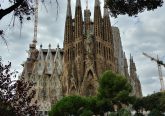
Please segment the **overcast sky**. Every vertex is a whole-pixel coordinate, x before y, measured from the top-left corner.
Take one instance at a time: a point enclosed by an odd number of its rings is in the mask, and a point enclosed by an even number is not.
[[[127,58],[129,59],[129,55],[132,54],[137,67],[137,73],[141,82],[142,86],[143,95],[147,95],[160,90],[160,84],[157,67],[156,63],[152,61],[146,57],[142,55],[142,52],[145,52],[154,57],[158,54],[161,60],[165,61],[165,25],[164,27],[165,21],[165,14],[164,16],[165,6],[159,8],[154,11],[148,12],[147,11],[138,15],[138,17],[119,16],[118,18],[111,18],[111,24],[115,26],[119,27],[123,48],[126,53]],[[29,21],[24,21],[22,31],[20,37],[20,25],[18,21],[14,22],[14,27],[10,26],[9,28],[10,20],[13,18],[9,15],[5,17],[0,21],[0,29],[5,29],[5,37],[8,43],[8,49],[4,42],[5,41],[0,40],[0,54],[5,62],[10,61],[12,62],[12,69],[18,70],[21,74],[22,68],[21,64],[26,60],[27,56],[26,50],[29,50],[29,45],[33,38],[33,20]],[[40,3],[39,14],[38,37],[38,47],[42,42],[43,48],[48,48],[48,44],[51,42],[52,48],[56,48],[57,44],[60,44],[60,47],[63,47],[64,29],[65,20],[66,14],[66,5],[67,0],[59,0],[59,12],[57,17],[56,11],[57,11],[55,0],[52,0],[52,4],[46,1],[46,5],[47,11],[42,3],[41,5]],[[89,7],[91,11],[93,17],[94,0],[89,0]],[[75,0],[71,0],[72,4],[72,14],[74,17],[75,7]],[[83,11],[85,8],[85,0],[81,0]],[[164,68],[162,68],[163,74],[165,76],[164,72],[165,72]],[[5,0],[4,3],[2,7],[6,6]],[[101,1],[101,5],[103,8],[103,1]]]

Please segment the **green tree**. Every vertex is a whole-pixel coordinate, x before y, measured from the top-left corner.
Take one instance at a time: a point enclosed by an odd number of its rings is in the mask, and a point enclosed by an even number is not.
[[[147,115],[150,116],[164,116],[158,109],[154,109]]]
[[[161,96],[159,100],[160,104],[159,106],[161,111],[164,112],[165,112],[165,92],[162,92]]]
[[[136,112],[134,116],[144,116],[142,113]]]
[[[138,113],[140,113],[140,112],[145,106],[145,99],[141,98],[137,98],[134,103],[133,105],[133,109]]]
[[[92,116],[94,113],[90,110],[84,109],[86,110],[82,110],[84,111],[79,115],[82,116]]]
[[[76,96],[68,96],[63,98],[54,105],[53,106],[50,112],[49,113],[50,116],[63,116],[72,115],[70,114],[76,115],[76,116],[81,114],[86,107],[87,105],[87,101],[84,97]]]
[[[156,93],[150,95],[143,98],[142,101],[144,105],[144,107],[146,110],[150,110],[151,111],[155,109],[161,111],[162,110],[160,106],[161,102],[160,104],[160,99],[163,94],[160,92]]]
[[[104,72],[100,79],[99,84],[98,94],[98,98],[104,100],[107,105],[109,109],[108,110],[113,107],[111,106],[115,104],[118,105],[119,108],[122,103],[127,104],[131,103],[130,102],[130,98],[131,98],[129,95],[132,89],[131,85],[128,82],[126,78],[120,75],[118,75],[114,73],[111,71],[107,71],[105,72]]]
[[[118,115],[116,116],[131,116],[131,112],[127,109],[122,109],[124,108],[120,109],[117,113]]]
[[[157,92],[159,93],[155,93],[142,98],[136,100],[136,101],[133,105],[133,109],[137,111],[138,114],[139,112],[139,111],[144,109],[148,111],[151,111],[151,115],[153,115],[157,112],[160,112],[160,114],[163,112],[165,112],[165,104],[164,106],[165,102],[165,93],[163,92]]]

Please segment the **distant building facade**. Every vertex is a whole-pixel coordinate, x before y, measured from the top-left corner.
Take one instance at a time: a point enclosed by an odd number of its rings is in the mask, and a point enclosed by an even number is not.
[[[84,20],[83,20],[81,4],[80,0],[76,0],[75,16],[73,19],[72,17],[70,0],[68,0],[66,18],[65,24],[64,43],[63,48],[59,48],[58,45],[56,49],[52,49],[50,44],[48,49],[43,49],[41,44],[39,51],[36,47],[35,43],[30,44],[29,56],[24,64],[24,69],[22,75],[26,80],[34,81],[36,84],[35,88],[37,93],[34,99],[37,99],[38,103],[40,106],[39,111],[47,111],[50,110],[52,104],[66,95],[74,95],[89,96],[96,95],[98,86],[98,80],[103,72],[107,70],[111,70],[116,73],[118,73],[126,77],[129,81],[133,87],[132,95],[142,96],[141,85],[136,73],[136,67],[132,57],[131,56],[130,63],[130,72],[129,74],[127,60],[124,52],[122,46],[119,29],[116,27],[111,27],[110,19],[109,15],[108,10],[105,5],[103,17],[100,8],[100,4],[99,0],[95,0],[94,11],[94,21],[91,21],[91,13],[87,6],[84,12]],[[47,112],[45,112],[45,116]]]

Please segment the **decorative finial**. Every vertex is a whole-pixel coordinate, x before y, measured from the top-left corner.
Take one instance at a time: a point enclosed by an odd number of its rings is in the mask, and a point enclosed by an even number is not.
[[[57,48],[59,48],[59,44],[57,44]]]
[[[88,0],[86,0],[86,11],[88,8]]]
[[[42,43],[40,46],[40,49],[42,49]]]
[[[37,42],[36,38],[34,37],[32,42],[34,43],[32,44],[36,44]]]
[[[49,50],[51,48],[51,44],[49,44]]]

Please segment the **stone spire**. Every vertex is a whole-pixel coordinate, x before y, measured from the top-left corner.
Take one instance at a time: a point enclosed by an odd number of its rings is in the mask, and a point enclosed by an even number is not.
[[[67,8],[66,17],[65,26],[64,39],[64,46],[65,46],[74,39],[71,38],[73,38],[72,34],[73,36],[72,23],[72,17],[71,8],[71,4],[70,0],[68,0]]]
[[[40,45],[40,48],[37,60],[38,61],[37,64],[37,69],[38,75],[42,75],[44,71],[45,64],[44,57],[42,49],[42,45]]]
[[[105,16],[108,17],[106,16],[110,17],[109,16],[108,6],[106,4],[106,0],[104,0],[104,18]]]
[[[81,3],[80,0],[76,0],[76,7],[81,7]]]
[[[130,74],[131,76],[132,66],[132,57],[130,53]]]
[[[102,26],[101,25],[102,19],[100,7],[100,1],[99,0],[95,0],[94,14],[94,35],[97,37],[100,37],[101,39],[102,34],[101,30]],[[97,39],[98,38],[96,38],[96,39]]]
[[[133,59],[133,55],[132,57],[130,53],[130,68],[134,71],[136,71],[136,67],[135,63]]]
[[[76,4],[75,15],[75,39],[78,39],[81,35],[82,37],[83,27],[82,23],[83,25],[82,16],[81,4],[80,0],[76,0]]]
[[[88,0],[86,0],[86,9],[84,11],[84,16],[85,28],[85,32],[86,36],[88,32],[89,34],[91,30],[90,29],[90,19],[91,13],[89,9],[88,8]]]
[[[52,57],[51,48],[51,44],[49,44],[48,47],[49,47],[48,50],[46,57],[46,61],[52,61]]]
[[[111,24],[109,14],[108,9],[106,5],[106,2],[104,3],[105,7],[104,5],[104,10],[103,23],[104,35],[103,33],[104,37],[104,40],[107,41],[111,42],[112,45],[113,43],[112,31]]]
[[[130,53],[130,78],[134,80],[135,80],[136,76],[137,78],[136,72],[136,68],[135,64],[133,60],[133,55],[132,57]]]
[[[72,17],[71,9],[71,5],[70,0],[68,0],[67,9],[67,15],[65,16],[69,17]]]
[[[100,1],[99,0],[95,0],[95,7],[98,6],[100,7]]]
[[[55,61],[59,59],[62,60],[62,55],[61,57],[59,45],[58,43],[56,50],[55,59],[54,57],[54,62],[57,62]]]
[[[111,51],[110,49],[111,53],[110,56],[111,58],[109,60],[112,64],[115,63],[115,57],[114,54],[115,56],[114,52],[115,54],[114,41],[116,40],[113,40],[112,29],[109,15],[108,10],[106,6],[103,7],[106,7],[104,9],[103,24],[103,28],[102,26],[103,30],[103,41],[108,44],[109,44]],[[115,66],[115,64],[112,66],[112,70],[113,69],[117,71],[117,66]],[[105,56],[109,53],[107,51],[106,53],[106,49],[104,54]]]
[[[129,78],[128,68],[127,59],[125,53],[126,52],[123,53],[124,57],[124,73],[127,78]],[[130,81],[130,80],[129,79],[129,81]]]
[[[46,74],[52,74],[53,70],[53,60],[52,56],[53,58],[51,50],[51,44],[49,44],[48,53],[47,51],[46,60]]]
[[[42,49],[42,45],[40,45],[40,48],[37,60],[40,61],[38,60],[42,60],[43,62],[44,58],[44,57]]]
[[[54,59],[55,67],[57,70],[58,75],[60,75],[62,72],[62,57],[60,51],[59,44],[58,44],[56,49],[56,53]]]

